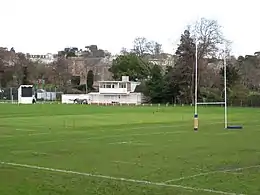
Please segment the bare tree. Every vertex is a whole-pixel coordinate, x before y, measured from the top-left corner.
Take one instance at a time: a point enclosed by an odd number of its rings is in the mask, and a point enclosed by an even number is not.
[[[34,79],[33,75],[34,71],[33,62],[26,58],[25,54],[21,53],[16,53],[16,58],[14,61],[13,71],[13,75],[17,85],[33,83]]]
[[[260,59],[256,56],[246,55],[248,56],[242,57],[243,56],[238,57],[237,62],[237,66],[239,70],[239,72],[241,76],[241,83],[247,87],[249,89],[255,89],[259,88],[260,78]]]
[[[147,45],[146,45],[148,53],[154,56],[157,56],[162,53],[162,45],[157,42],[153,41],[151,41],[147,42]]]
[[[69,70],[68,61],[65,57],[60,57],[57,61],[53,63],[53,75],[55,84],[61,88],[61,90],[63,90],[65,91],[69,89],[70,85],[71,78],[71,74]]]
[[[137,54],[139,56],[144,56],[145,54],[154,55],[160,55],[158,54],[162,53],[162,45],[155,41],[150,41],[148,40],[144,37],[136,37],[134,41],[134,45],[133,52]]]
[[[215,71],[219,71],[219,58],[222,59],[226,56],[230,54],[231,46],[231,42],[226,39],[225,38],[222,31],[222,27],[219,25],[217,20],[213,20],[202,18],[193,24],[188,26],[194,41],[196,41],[198,46],[198,80],[199,86],[209,87],[212,87],[212,83],[208,79],[215,80],[217,84],[219,79]],[[216,59],[215,63],[211,63],[210,62],[211,66],[209,66],[208,60],[212,60]],[[208,78],[209,74],[210,76],[215,78]],[[195,65],[195,58],[194,63]]]
[[[147,51],[147,46],[146,48],[148,40],[146,38],[142,37],[137,37],[136,39],[135,37],[134,43],[134,47],[133,49],[134,53],[135,53],[140,56],[144,55]]]
[[[198,42],[198,58],[200,59],[205,58],[218,57],[220,53],[224,53],[223,52],[224,45],[226,45],[226,53],[229,53],[230,51],[231,42],[224,38],[223,32],[222,31],[222,27],[218,24],[217,20],[212,20],[204,18],[199,19],[201,20],[195,22],[194,24],[189,26],[191,33],[192,31],[192,35]]]
[[[5,69],[5,63],[4,58],[5,54],[4,56],[4,51],[0,50],[0,91],[1,89],[3,80],[2,82],[3,78],[3,76]]]
[[[125,55],[129,54],[129,50],[128,52],[127,48],[123,48],[125,47],[121,48],[120,53],[120,54]]]

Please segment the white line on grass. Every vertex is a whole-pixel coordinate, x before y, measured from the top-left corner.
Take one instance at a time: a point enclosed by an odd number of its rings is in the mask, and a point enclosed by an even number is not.
[[[23,153],[37,155],[55,155],[51,153],[39,152],[32,150],[14,150],[9,152],[12,154],[22,154]]]
[[[27,153],[34,152],[33,150],[32,150],[15,150],[10,152],[13,154]]]
[[[180,133],[180,131],[175,131],[171,132],[162,132],[143,134],[138,134],[118,135],[112,136],[94,137],[86,138],[86,140],[97,139],[112,138],[130,136],[137,136],[148,135],[152,135],[169,134],[176,133],[174,132]],[[81,141],[77,140],[79,139],[62,139],[60,140],[51,140],[32,142],[28,142],[31,144],[37,144],[54,143],[66,141],[78,141],[78,143],[86,143],[86,141]],[[160,125],[147,126],[137,127],[127,128],[128,129],[132,130],[137,129],[149,129],[156,128],[175,127],[180,127],[187,126],[182,124],[182,125],[167,125],[158,126]],[[75,131],[77,132],[72,131],[60,131],[56,133],[59,135],[70,133],[82,132],[83,133],[88,133],[88,131]],[[37,133],[29,134],[29,137],[30,136],[34,136],[51,134],[51,132],[47,132],[43,133]],[[0,138],[6,138],[19,137],[21,136],[13,135],[1,135]],[[221,124],[224,122],[213,122],[211,123],[205,123],[206,125]],[[10,144],[6,145],[0,145],[3,147],[16,145],[14,144]],[[187,133],[191,131],[189,131],[181,131],[181,133]],[[120,130],[125,129],[125,128],[122,128],[118,129],[114,129],[116,130]],[[214,135],[214,133],[210,133],[210,135]],[[26,134],[25,137],[28,136],[28,134]],[[208,133],[204,133],[202,134],[206,134]]]
[[[1,135],[0,138],[11,138],[15,136],[12,135]]]
[[[22,137],[32,136],[47,135],[56,134],[60,135],[71,134],[78,134],[76,133],[82,134],[80,133],[85,134],[90,132],[88,131],[83,131],[85,130],[79,131],[69,130],[71,131],[64,131],[50,132],[52,131],[45,132],[33,133],[21,135],[1,135],[0,138],[5,138]],[[159,126],[159,125],[157,126],[150,126],[132,127],[126,129],[130,130],[147,129],[163,128],[172,127],[180,127],[184,125],[163,125]],[[120,128],[116,129],[112,129],[118,131],[125,130],[125,128]],[[95,135],[93,134],[87,134],[90,135]]]
[[[40,133],[33,133],[21,135],[1,135],[0,138],[7,138],[22,137],[35,136],[44,135],[48,135],[51,133],[47,132],[44,132]]]
[[[152,133],[134,134],[122,134],[107,136],[101,136],[93,137],[89,137],[84,140],[80,139],[70,139],[52,140],[41,141],[33,142],[27,142],[30,144],[37,144],[54,143],[61,142],[66,141],[64,142],[71,141],[76,141],[76,143],[85,143],[89,141],[87,140],[96,140],[110,138],[126,137],[137,136],[157,135],[177,134],[188,133],[188,131],[174,131],[170,132],[158,132]]]
[[[131,142],[121,141],[123,142],[116,142],[110,143],[108,143],[113,145],[114,144],[118,145],[123,144],[133,143]]]
[[[160,135],[177,134],[188,133],[188,131],[173,131],[169,132],[158,132],[152,133],[134,134],[122,134],[107,136],[101,136],[93,137],[89,137],[83,140],[81,139],[63,139],[57,140],[59,139],[53,140],[39,141],[31,142],[27,142],[27,144],[40,144],[53,143],[66,142],[71,141],[69,142],[82,143],[87,143],[89,139],[90,140],[95,140],[111,138],[115,138],[137,136],[143,136],[156,135]],[[8,147],[16,145],[17,144],[5,144],[4,146],[2,143],[0,147]]]
[[[163,183],[169,183],[178,181],[185,180],[201,176],[205,176],[210,174],[221,173],[229,173],[245,170],[247,169],[258,168],[260,167],[260,165],[253,165],[255,166],[240,167],[242,168],[227,169],[223,170],[211,171],[197,174],[189,176],[187,176],[179,178],[168,180]]]
[[[121,142],[113,142],[108,144],[113,145],[122,145],[123,144],[128,145],[132,145],[147,146],[151,146],[152,144],[138,142],[130,141],[123,141]]]
[[[138,180],[126,178],[121,178],[110,176],[94,174],[89,173],[79,172],[67,170],[50,168],[38,166],[31,165],[25,164],[21,164],[8,162],[0,161],[0,164],[5,165],[25,168],[38,170],[55,172],[60,173],[69,174],[78,175],[103,179],[118,181],[122,181],[127,182],[136,183],[149,185],[156,186],[170,187],[183,189],[187,190],[198,191],[208,192],[213,193],[225,195],[242,195],[244,194],[239,194],[228,192],[213,190],[212,189],[198,188],[180,185],[166,184],[167,183],[158,182],[154,182],[143,180]]]
[[[139,133],[133,134],[122,134],[107,136],[103,136],[91,137],[84,139],[86,140],[79,141],[76,143],[85,143],[89,140],[103,139],[112,138],[128,137],[135,136],[143,136],[156,135],[160,135],[177,134],[188,133],[188,131],[173,131],[169,132],[161,132],[147,133],[137,134]],[[67,140],[61,140],[64,141],[69,141]],[[41,142],[41,143],[45,143],[43,142],[45,141]],[[40,142],[36,142],[34,143],[38,143]]]
[[[20,128],[14,130],[18,131],[31,132],[35,132],[37,130],[27,129],[18,129]]]
[[[233,134],[235,133],[228,131],[230,132],[225,132],[214,134],[219,136],[224,135],[228,135]]]
[[[50,131],[46,132],[34,133],[22,135],[1,135],[0,138],[4,138],[21,137],[34,136],[47,135],[56,134],[60,135],[67,134],[73,134],[80,133],[84,134],[90,132],[88,131],[81,130],[81,131],[70,130],[68,131],[60,131],[54,132]],[[130,130],[147,129],[165,128],[176,127],[184,127],[188,125],[184,124],[180,124],[176,125],[172,124],[173,125],[160,125],[148,124],[150,125],[135,127],[128,127],[116,128],[112,130],[115,131],[121,131]],[[204,125],[212,125],[217,124],[221,124],[224,122],[212,122],[210,123],[204,123]],[[102,129],[98,131],[102,131],[105,129]],[[139,124],[141,125],[143,124],[141,123]],[[127,124],[123,124],[121,125],[125,125]],[[138,124],[134,124],[137,125],[139,125]],[[255,121],[250,121],[253,122]],[[227,131],[226,133],[228,134]],[[91,128],[90,126],[89,128]]]
[[[122,164],[136,165],[140,165],[139,164],[134,162],[120,161],[112,161],[113,163]]]
[[[50,131],[46,132],[35,133],[20,135],[1,135],[0,138],[24,137],[31,136],[47,135],[56,134],[60,135],[67,134],[71,134],[82,133],[84,134],[90,132],[88,131],[81,130],[81,131],[70,130],[68,131],[60,131],[54,132]],[[150,125],[135,127],[128,127],[116,128],[112,130],[115,131],[125,131],[125,129],[130,130],[148,129],[164,128],[177,127],[181,127],[188,126],[183,124],[173,125],[175,124],[169,125],[160,125],[148,124]],[[217,124],[221,124],[224,122],[214,122],[210,123],[204,123],[207,125]],[[137,125],[139,124],[134,124]],[[142,125],[141,123],[140,125]],[[90,126],[89,128],[91,128]]]
[[[146,143],[141,143],[134,142],[130,143],[130,145],[137,146],[152,146],[152,144]]]
[[[51,133],[47,132],[43,132],[41,133],[33,133],[25,135],[27,136],[32,136],[45,135],[49,135]],[[19,137],[19,136],[18,135],[18,137]]]

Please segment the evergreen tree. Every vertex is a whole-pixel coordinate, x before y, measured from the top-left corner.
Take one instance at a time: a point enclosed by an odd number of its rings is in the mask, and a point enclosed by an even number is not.
[[[29,83],[28,72],[28,68],[29,67],[25,66],[23,68],[23,73],[22,84],[24,85],[28,85]]]
[[[177,102],[177,98],[179,94],[179,87],[175,80],[174,68],[172,67],[167,67],[166,72],[164,76],[164,84],[163,91],[165,102],[174,104],[175,103]]]
[[[89,72],[88,70],[87,77],[87,87],[88,91],[94,90],[93,89],[94,77],[93,71],[91,69]]]
[[[183,34],[181,36],[180,43],[177,49],[176,53],[177,59],[175,67],[172,70],[172,78],[175,82],[175,89],[178,89],[179,98],[180,98],[182,103],[188,103],[186,104],[193,102],[194,92],[194,85],[195,55],[195,43],[188,30],[185,30]]]
[[[145,94],[150,97],[152,103],[160,103],[164,102],[164,96],[163,92],[164,82],[162,71],[160,67],[161,66],[155,65],[151,68],[151,74],[150,78],[146,83],[146,90]]]

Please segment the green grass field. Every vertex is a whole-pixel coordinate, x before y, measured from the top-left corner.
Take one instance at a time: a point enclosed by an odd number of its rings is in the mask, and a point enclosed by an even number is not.
[[[199,132],[195,133],[193,129],[193,107],[159,107],[136,107],[118,106],[104,107],[80,105],[22,105],[0,104],[0,195],[97,195],[172,195],[245,194],[260,195],[260,110],[256,108],[229,108],[229,119],[233,124],[245,126],[243,130],[223,130],[223,108],[217,107],[199,107],[200,125]]]

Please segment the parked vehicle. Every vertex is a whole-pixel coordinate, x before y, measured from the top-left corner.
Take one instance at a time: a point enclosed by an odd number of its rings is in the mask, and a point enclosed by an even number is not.
[[[74,100],[74,104],[88,104],[88,103],[87,99],[78,99],[78,98]]]

